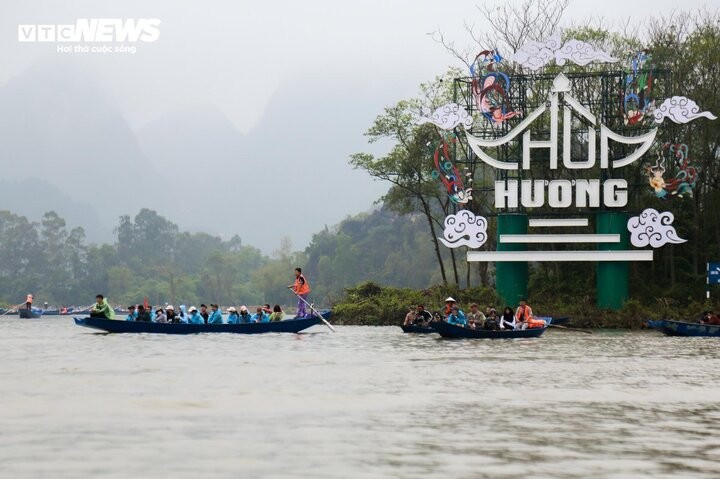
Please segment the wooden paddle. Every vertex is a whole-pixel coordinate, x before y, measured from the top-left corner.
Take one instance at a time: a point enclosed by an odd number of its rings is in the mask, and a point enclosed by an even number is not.
[[[298,298],[310,308],[312,312],[316,314],[325,324],[332,332],[336,332],[332,325],[326,320],[322,316],[314,307],[298,294],[291,288],[293,287],[288,287]]]
[[[548,326],[551,327],[565,330],[572,331],[580,332],[588,334],[592,334],[594,333],[590,330],[577,328],[568,327],[560,325],[549,324]]]

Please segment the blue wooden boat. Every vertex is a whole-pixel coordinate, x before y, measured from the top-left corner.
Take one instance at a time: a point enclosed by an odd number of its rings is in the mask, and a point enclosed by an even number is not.
[[[43,312],[39,312],[35,310],[30,310],[23,308],[18,310],[18,312],[19,318],[28,319],[36,319],[41,317]]]
[[[210,333],[231,333],[248,334],[271,333],[297,333],[310,327],[321,323],[321,319],[316,316],[265,323],[219,324],[196,324],[160,323],[129,321],[122,319],[112,319],[89,317],[79,318],[75,316],[74,320],[76,325],[99,330],[110,333],[139,333],[162,334],[187,334]],[[332,312],[328,310],[320,312],[324,319],[330,319]]]
[[[647,324],[650,328],[658,330],[667,335],[672,336],[695,337],[720,337],[720,325],[714,325],[672,320],[650,320]]]
[[[503,339],[534,338],[542,335],[548,327],[547,325],[541,328],[531,328],[523,330],[495,330],[473,329],[467,328],[442,321],[432,323],[432,328],[444,338],[463,338],[486,339]]]
[[[409,325],[400,325],[404,333],[427,334],[435,332],[433,328],[429,326]]]

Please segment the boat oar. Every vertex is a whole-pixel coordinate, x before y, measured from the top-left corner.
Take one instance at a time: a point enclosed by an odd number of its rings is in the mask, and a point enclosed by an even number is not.
[[[588,334],[592,334],[594,333],[590,330],[577,328],[568,327],[560,325],[549,324],[548,326],[551,327],[565,330],[572,331],[580,332]]]
[[[27,303],[21,303],[9,309],[6,312],[1,315],[0,316],[0,317],[4,316],[12,311],[16,311],[17,313],[18,308]]]
[[[316,314],[325,324],[332,332],[335,332],[335,329],[333,327],[314,307],[292,289],[292,286],[288,288],[304,303],[310,308],[312,312]]]

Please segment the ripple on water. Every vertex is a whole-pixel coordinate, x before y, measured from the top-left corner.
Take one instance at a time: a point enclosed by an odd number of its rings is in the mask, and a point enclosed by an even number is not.
[[[0,462],[7,477],[239,477],[486,477],[586,478],[591,477],[718,477],[720,409],[720,344],[717,340],[668,338],[652,333],[601,332],[592,335],[551,331],[538,340],[490,341],[449,341],[430,335],[404,335],[399,328],[339,327],[336,335],[318,327],[302,335],[198,335],[192,336],[102,335],[76,328],[68,318],[25,320],[1,318]]]

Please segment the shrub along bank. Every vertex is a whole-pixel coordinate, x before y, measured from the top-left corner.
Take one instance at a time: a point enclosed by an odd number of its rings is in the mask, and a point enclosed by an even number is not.
[[[459,302],[463,310],[468,311],[470,303],[477,302],[483,312],[487,306],[493,306],[500,312],[506,305],[500,302],[494,289],[483,287],[464,289],[453,287],[436,286],[422,290],[403,288],[387,287],[371,282],[366,282],[350,288],[346,288],[344,296],[333,304],[333,323],[349,325],[400,325],[411,305],[424,304],[429,311],[440,310],[444,305],[445,298],[451,296]],[[716,311],[720,310],[718,303],[704,302],[690,299],[684,304],[668,298],[654,298],[645,302],[634,299],[628,300],[620,311],[610,311],[597,308],[594,297],[585,296],[572,299],[564,298],[554,298],[544,295],[536,298],[529,297],[529,302],[535,314],[543,316],[570,317],[572,326],[591,328],[614,328],[637,329],[644,328],[647,320],[664,318],[697,321],[703,310],[710,309]],[[514,309],[518,305],[507,305]]]

